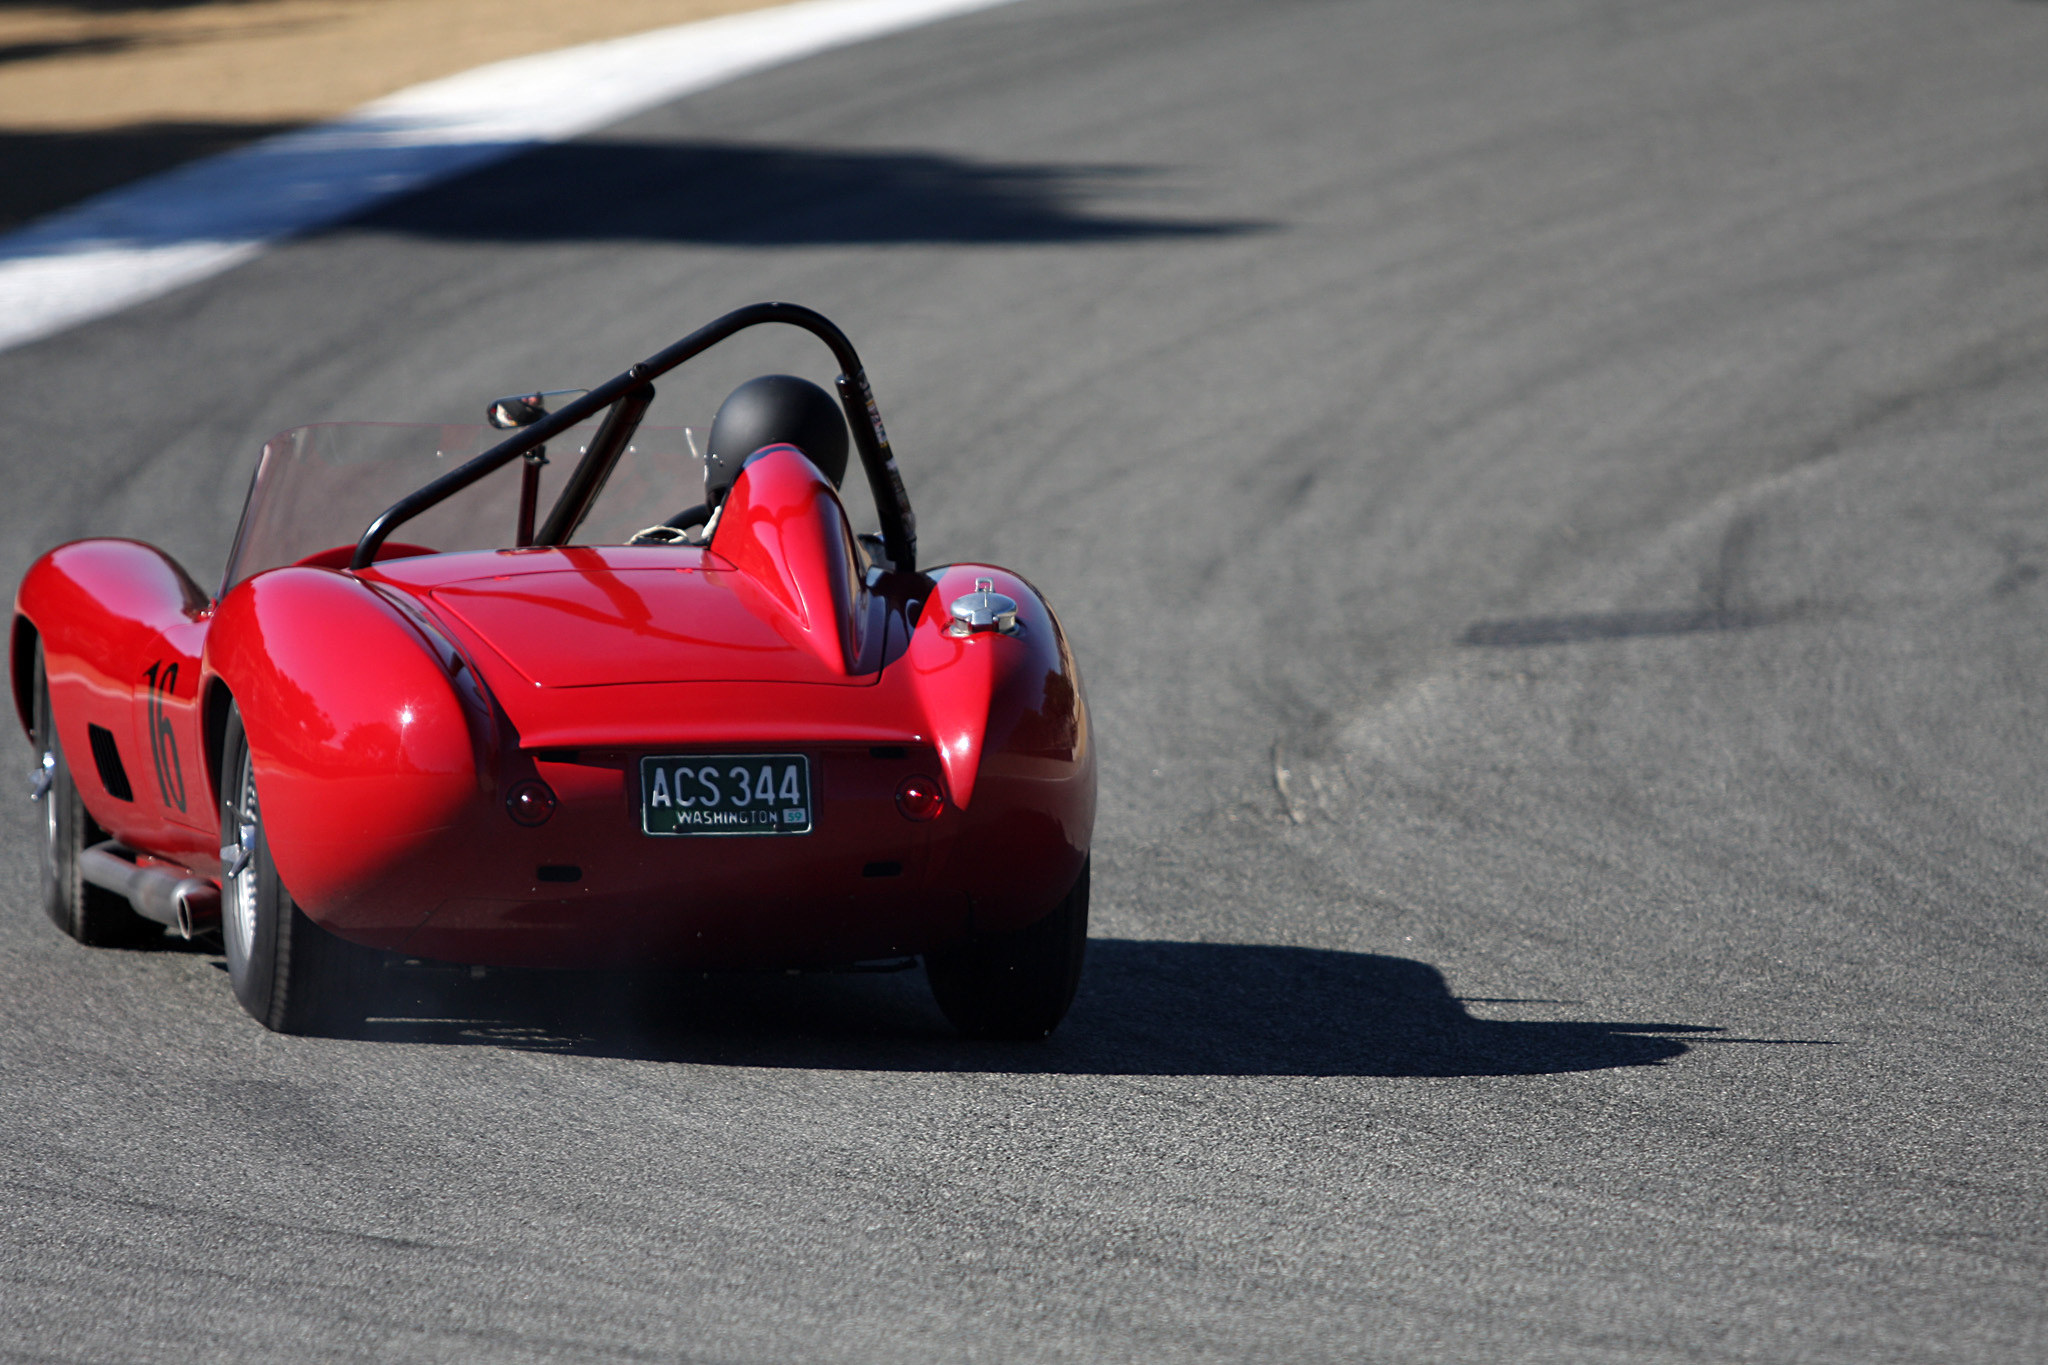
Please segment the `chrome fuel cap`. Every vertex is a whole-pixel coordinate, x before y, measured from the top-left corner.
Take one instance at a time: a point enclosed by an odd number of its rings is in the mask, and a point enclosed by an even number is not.
[[[1005,635],[1014,633],[1017,628],[1016,618],[1017,604],[1012,598],[993,591],[993,581],[986,578],[976,579],[974,592],[957,597],[950,606],[951,622],[948,629],[950,634],[957,637],[992,630]]]

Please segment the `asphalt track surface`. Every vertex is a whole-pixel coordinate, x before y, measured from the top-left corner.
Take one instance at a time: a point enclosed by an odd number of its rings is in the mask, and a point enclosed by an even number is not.
[[[861,342],[916,499],[927,556],[1014,563],[1061,608],[1086,671],[1104,766],[1091,966],[1069,1023],[1044,1046],[976,1046],[949,1037],[915,975],[555,983],[416,972],[407,1016],[356,1042],[267,1036],[239,1012],[206,952],[82,950],[35,910],[32,807],[8,803],[0,950],[0,1356],[8,1359],[2033,1361],[2048,1353],[2044,599],[2048,589],[2048,5],[2011,0],[1815,3],[1030,0],[766,74],[416,198],[153,304],[2,357],[5,572],[76,534],[136,534],[216,574],[257,442],[282,425],[348,416],[467,421],[490,394],[607,374],[731,304],[783,296],[833,313]],[[668,418],[702,420],[730,382],[812,358],[800,343],[765,340],[663,389]]]

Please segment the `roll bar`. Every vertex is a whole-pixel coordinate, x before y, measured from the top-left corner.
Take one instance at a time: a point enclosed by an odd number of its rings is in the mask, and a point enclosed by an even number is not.
[[[864,370],[851,342],[837,326],[815,310],[788,303],[763,302],[736,309],[632,367],[393,504],[371,522],[356,545],[349,567],[359,571],[374,562],[378,550],[395,528],[600,411],[610,409],[586,453],[571,474],[534,542],[539,545],[564,545],[588,513],[655,396],[652,381],[739,332],[758,325],[780,322],[809,332],[825,343],[840,368],[836,387],[875,502],[886,553],[894,569],[909,572],[916,568],[916,520]]]

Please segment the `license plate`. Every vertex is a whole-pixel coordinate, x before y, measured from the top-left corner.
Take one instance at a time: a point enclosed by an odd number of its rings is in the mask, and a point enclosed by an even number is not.
[[[813,812],[807,757],[795,754],[654,755],[641,759],[642,830],[649,835],[802,835],[812,831]]]

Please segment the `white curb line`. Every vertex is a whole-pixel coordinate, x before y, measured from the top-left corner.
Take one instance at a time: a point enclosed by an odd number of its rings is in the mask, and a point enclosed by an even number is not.
[[[1009,0],[807,0],[493,64],[400,91],[332,122],[272,138],[114,190],[0,238],[0,351],[111,313],[236,266],[278,241],[359,213],[378,202],[543,144],[580,135],[674,99],[800,57]]]

